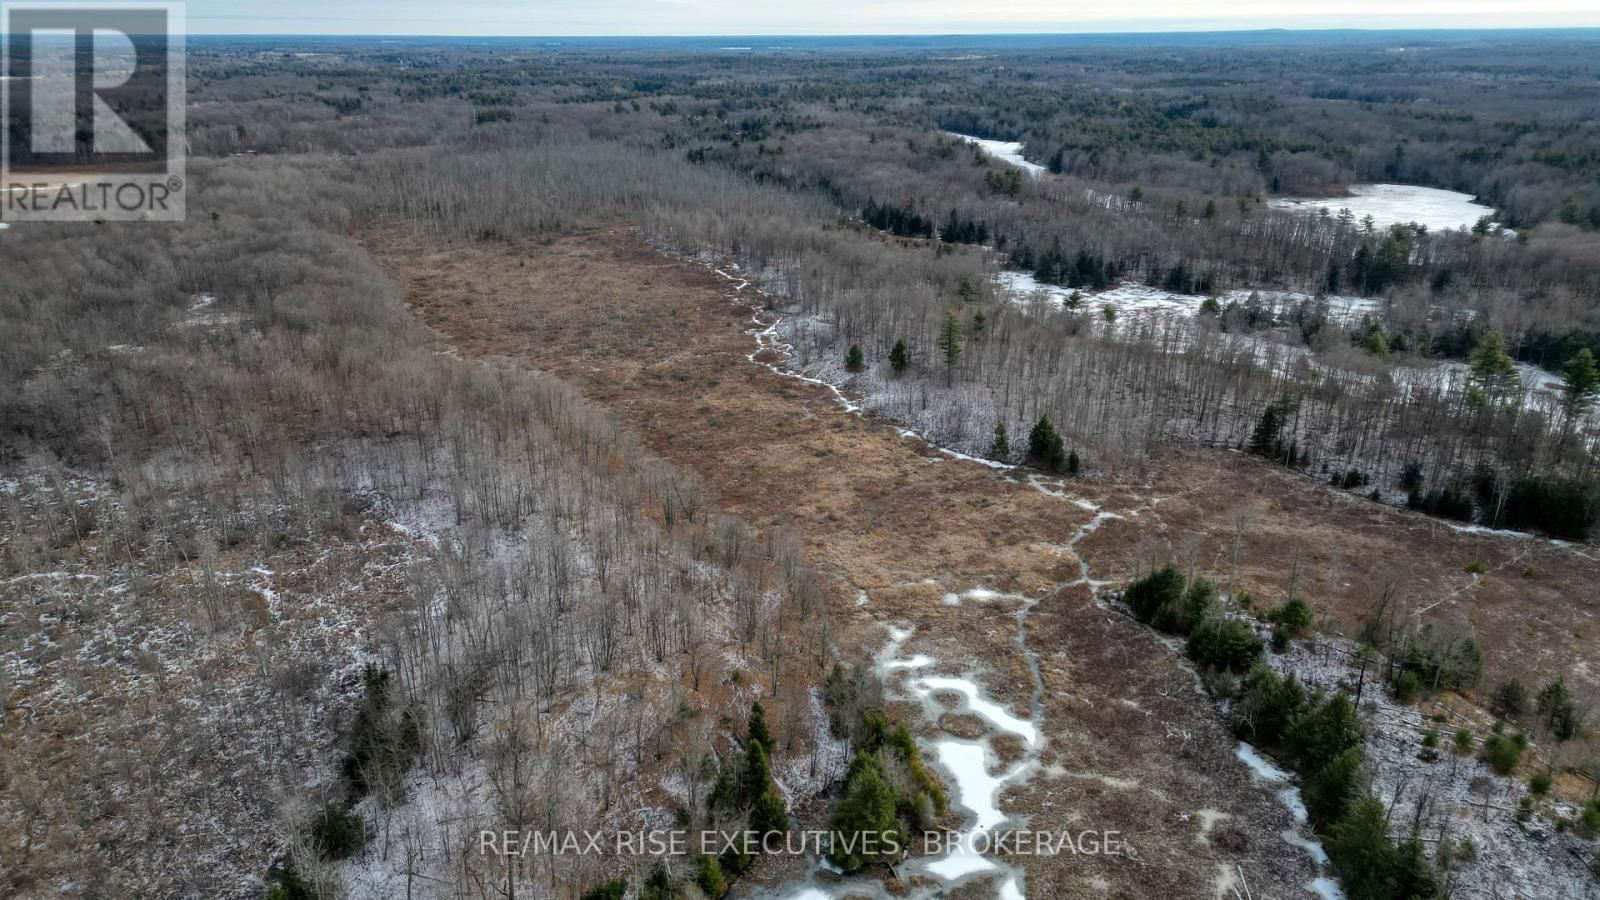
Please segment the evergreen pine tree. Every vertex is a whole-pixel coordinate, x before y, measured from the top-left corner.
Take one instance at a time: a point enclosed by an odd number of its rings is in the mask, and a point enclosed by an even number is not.
[[[1558,679],[1545,686],[1537,695],[1536,706],[1542,724],[1560,743],[1576,736],[1580,724],[1578,711],[1563,680]]]
[[[1124,594],[1124,598],[1140,622],[1150,622],[1162,607],[1180,603],[1185,594],[1185,578],[1175,566],[1169,564],[1130,584]]]
[[[845,366],[848,371],[855,373],[861,372],[865,368],[864,355],[859,345],[853,343],[847,352],[845,360]]]
[[[1029,459],[1049,471],[1059,471],[1065,461],[1062,441],[1047,416],[1041,416],[1029,433]]]
[[[905,371],[909,363],[909,355],[904,340],[898,338],[892,349],[889,357],[892,370],[898,375]]]
[[[1421,842],[1414,837],[1401,842],[1395,850],[1394,865],[1395,897],[1411,900],[1427,900],[1438,895],[1439,887],[1432,865],[1424,853]]]
[[[1497,331],[1489,331],[1480,338],[1469,358],[1472,377],[1489,401],[1499,400],[1504,394],[1517,388],[1521,381],[1513,361],[1507,353],[1503,335]]]
[[[764,745],[759,741],[753,740],[747,743],[743,770],[740,777],[740,806],[747,807],[757,800],[768,790],[770,783],[770,766]]]
[[[770,756],[773,744],[764,714],[764,709],[758,701],[752,704],[748,722],[748,741],[759,743]]]
[[[941,328],[937,343],[945,362],[947,373],[947,385],[953,384],[954,370],[963,349],[960,321],[953,311],[946,315]]]
[[[972,338],[975,341],[979,339],[985,330],[987,322],[985,314],[980,310],[974,312],[972,317],[970,330]]]
[[[584,892],[581,896],[581,900],[623,900],[627,890],[627,883],[625,879],[614,879],[600,884]]]
[[[1247,672],[1258,660],[1263,648],[1262,642],[1248,623],[1241,619],[1217,616],[1208,619],[1196,626],[1180,617],[1173,621],[1175,631],[1182,633],[1182,627],[1194,627],[1185,646],[1187,654],[1203,668],[1232,671],[1239,673]],[[1158,614],[1158,622],[1165,618]]]
[[[1306,778],[1302,793],[1310,820],[1320,825],[1327,825],[1341,820],[1353,802],[1357,799],[1362,758],[1362,748],[1352,747]]]
[[[763,836],[770,833],[786,833],[789,828],[789,822],[782,801],[770,786],[757,799],[751,811],[749,822],[749,829]]]
[[[1334,869],[1349,900],[1391,900],[1396,896],[1396,852],[1386,832],[1384,804],[1370,793],[1356,802],[1345,816],[1330,828],[1325,844]]]
[[[1521,682],[1514,678],[1504,682],[1495,690],[1490,703],[1490,711],[1499,718],[1510,720],[1516,720],[1525,713],[1528,705],[1528,691]]]
[[[885,838],[892,836],[898,844],[899,824],[896,814],[894,793],[882,778],[876,754],[862,752],[852,762],[844,796],[830,820],[832,846],[827,858],[845,873],[852,873],[877,860],[887,848]]]
[[[697,864],[696,880],[703,893],[714,900],[723,896],[727,890],[725,878],[720,864],[716,857],[710,854],[699,857]]]
[[[679,886],[673,882],[671,875],[663,862],[657,862],[650,874],[640,886],[639,900],[678,900],[681,894]]]
[[[1563,375],[1563,389],[1565,402],[1569,415],[1578,415],[1588,410],[1600,394],[1600,369],[1597,369],[1595,357],[1590,349],[1586,347],[1580,349],[1565,365]]]
[[[1267,666],[1259,664],[1252,669],[1247,677],[1242,699],[1236,706],[1236,729],[1241,735],[1263,746],[1274,747],[1280,744],[1291,723],[1304,707],[1307,699],[1305,689],[1294,674],[1282,678]]]
[[[1247,446],[1249,453],[1293,466],[1295,455],[1291,447],[1287,452],[1283,445],[1282,432],[1292,408],[1290,401],[1286,399],[1270,403],[1263,412]]]
[[[1076,476],[1080,473],[1081,467],[1081,461],[1075,449],[1068,454],[1065,465],[1066,473],[1071,476]]]
[[[1009,458],[1010,450],[1007,430],[1004,422],[996,422],[989,456],[995,460],[1004,461]]]
[[[959,241],[961,230],[961,223],[956,209],[951,209],[946,224],[940,229],[940,238],[943,242],[952,243]]]
[[[1291,722],[1286,737],[1286,751],[1298,769],[1304,772],[1315,772],[1341,755],[1349,748],[1360,746],[1363,738],[1363,731],[1359,716],[1348,695],[1342,690],[1322,699],[1305,710]]]
[[[736,811],[741,805],[741,767],[725,762],[721,768],[707,798],[708,807],[713,811],[726,813]]]

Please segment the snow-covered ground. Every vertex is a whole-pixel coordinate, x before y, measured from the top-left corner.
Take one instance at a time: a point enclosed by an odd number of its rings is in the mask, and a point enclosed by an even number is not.
[[[1035,178],[1042,176],[1047,169],[1043,166],[1026,160],[1023,156],[1023,145],[1019,142],[1010,142],[978,138],[953,132],[946,132],[947,135],[978,145],[984,152],[997,159],[1022,169]]]
[[[1295,673],[1308,687],[1331,691],[1342,687],[1353,695],[1358,684],[1364,684],[1360,702],[1367,726],[1366,757],[1375,790],[1390,811],[1396,837],[1409,837],[1413,826],[1431,854],[1440,842],[1469,840],[1476,849],[1476,858],[1457,857],[1453,871],[1458,896],[1520,898],[1595,898],[1594,881],[1584,862],[1590,844],[1573,833],[1555,829],[1553,820],[1577,813],[1571,805],[1555,799],[1540,801],[1538,813],[1519,823],[1515,810],[1527,790],[1521,777],[1498,776],[1476,756],[1456,756],[1450,748],[1455,729],[1469,726],[1482,736],[1482,724],[1453,712],[1446,721],[1436,721],[1417,707],[1396,702],[1385,686],[1368,671],[1365,680],[1354,663],[1356,646],[1336,639],[1294,643],[1287,654],[1269,656],[1270,665],[1281,673]],[[1425,754],[1422,740],[1431,729],[1438,734],[1438,750]],[[1529,761],[1526,770],[1542,770],[1542,764]]]
[[[1336,216],[1342,209],[1350,209],[1358,223],[1370,214],[1377,228],[1386,229],[1395,224],[1419,223],[1434,232],[1473,227],[1483,216],[1494,216],[1494,209],[1476,202],[1469,194],[1421,186],[1394,184],[1356,184],[1349,187],[1352,196],[1339,198],[1276,198],[1268,202],[1270,208],[1313,213],[1323,209]]]
[[[1098,320],[1107,306],[1115,310],[1118,330],[1194,319],[1207,299],[1204,295],[1181,294],[1128,281],[1098,293],[1039,283],[1030,272],[1002,271],[994,276],[1002,298],[1023,309],[1050,311],[1068,309],[1071,296],[1078,294],[1078,311]],[[1281,332],[1268,331],[1226,335],[1228,341],[1252,352],[1258,364],[1290,373],[1303,360],[1315,369],[1329,369],[1324,362],[1314,358],[1298,339],[1284,340]],[[1404,390],[1432,390],[1442,386],[1465,391],[1470,371],[1468,364],[1457,360],[1422,359],[1416,365],[1398,364],[1389,370],[1390,377]],[[1303,303],[1318,301],[1313,295],[1295,291],[1235,289],[1217,296],[1219,306],[1257,304],[1273,320],[1282,320]],[[1550,411],[1559,400],[1563,389],[1562,376],[1520,361],[1516,365],[1522,390],[1522,403],[1526,408]],[[1338,295],[1323,297],[1330,323],[1350,327],[1359,326],[1365,317],[1382,322],[1385,307],[1381,299]],[[1188,348],[1193,341],[1184,339],[1168,342],[1176,352]]]
[[[1203,295],[1178,293],[1133,282],[1124,282],[1105,291],[1093,292],[1040,283],[1030,272],[1002,271],[995,276],[997,284],[1010,302],[1027,306],[1043,301],[1065,308],[1075,293],[1079,295],[1080,307],[1083,311],[1099,313],[1108,305],[1116,310],[1118,317],[1149,318],[1175,314],[1190,317],[1198,315],[1207,298]],[[1236,303],[1243,305],[1255,301],[1270,310],[1284,310],[1318,299],[1313,295],[1297,291],[1235,289],[1220,294],[1217,299],[1221,307]],[[1340,324],[1358,324],[1365,315],[1379,316],[1383,310],[1382,301],[1375,298],[1335,295],[1326,297],[1329,318]]]

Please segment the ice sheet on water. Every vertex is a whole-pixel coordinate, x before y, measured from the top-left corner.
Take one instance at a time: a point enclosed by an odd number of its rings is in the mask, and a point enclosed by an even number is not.
[[[1494,216],[1494,209],[1476,202],[1472,196],[1464,193],[1412,185],[1390,184],[1356,184],[1350,186],[1351,196],[1336,198],[1278,198],[1270,200],[1268,206],[1273,208],[1314,213],[1323,208],[1336,215],[1343,209],[1350,209],[1357,222],[1370,214],[1377,229],[1386,229],[1396,224],[1418,223],[1435,232],[1473,227],[1483,216]]]
[[[956,792],[962,805],[973,813],[972,829],[967,835],[990,832],[1005,821],[1006,815],[998,809],[997,798],[1009,777],[990,775],[987,768],[987,749],[983,744],[948,738],[936,742],[934,755],[956,784]],[[948,855],[928,864],[927,871],[947,880],[952,880],[971,873],[992,870],[996,864],[973,850],[973,841],[963,839],[962,844]]]
[[[1287,772],[1268,761],[1252,746],[1241,741],[1236,750],[1236,756],[1248,766],[1259,777],[1270,782],[1283,782],[1288,781],[1290,777]]]
[[[965,678],[930,676],[917,679],[911,687],[918,695],[924,697],[931,692],[948,691],[962,694],[965,699],[965,709],[982,718],[998,729],[1018,735],[1030,745],[1036,744],[1038,737],[1038,727],[1031,721],[1014,716],[1003,706],[984,697],[975,683]]]
[[[1309,883],[1308,888],[1324,900],[1344,900],[1345,895],[1337,884],[1331,877],[1321,876]]]
[[[1028,161],[1022,156],[1023,145],[1019,142],[1012,142],[984,139],[952,132],[945,132],[948,135],[979,146],[985,153],[1004,162],[1022,169],[1035,178],[1042,176],[1046,172],[1046,167]]]

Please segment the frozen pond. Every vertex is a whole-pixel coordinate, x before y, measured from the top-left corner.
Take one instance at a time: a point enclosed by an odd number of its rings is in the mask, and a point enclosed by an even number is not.
[[[1035,178],[1042,176],[1047,169],[1043,166],[1027,161],[1022,155],[1023,145],[1019,142],[1009,142],[984,139],[952,132],[946,132],[947,135],[978,145],[988,155],[1022,169]]]
[[[1268,205],[1272,208],[1313,213],[1323,209],[1336,217],[1342,209],[1350,209],[1358,225],[1370,214],[1377,228],[1386,229],[1395,224],[1417,223],[1424,225],[1431,231],[1441,231],[1472,227],[1484,216],[1494,217],[1495,210],[1476,202],[1470,194],[1418,186],[1391,184],[1357,184],[1349,186],[1352,196],[1335,198],[1279,198],[1270,200]]]

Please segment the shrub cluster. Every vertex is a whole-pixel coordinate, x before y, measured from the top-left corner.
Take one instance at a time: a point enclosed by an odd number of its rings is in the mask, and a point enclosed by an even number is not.
[[[1216,586],[1206,579],[1197,579],[1191,584],[1174,566],[1168,565],[1131,584],[1123,596],[1136,618],[1165,632],[1188,637],[1186,652],[1203,669],[1240,673],[1248,671],[1265,647],[1250,621],[1224,615],[1218,609]]]
[[[949,811],[946,789],[924,764],[911,733],[902,725],[891,726],[883,712],[874,710],[863,716],[863,725],[847,775],[843,794],[829,821],[834,843],[827,858],[844,872],[854,872],[877,862],[889,862],[886,835],[905,835],[928,829],[939,816]],[[860,839],[862,833],[876,836],[874,842]],[[904,839],[894,841],[904,846]]]

